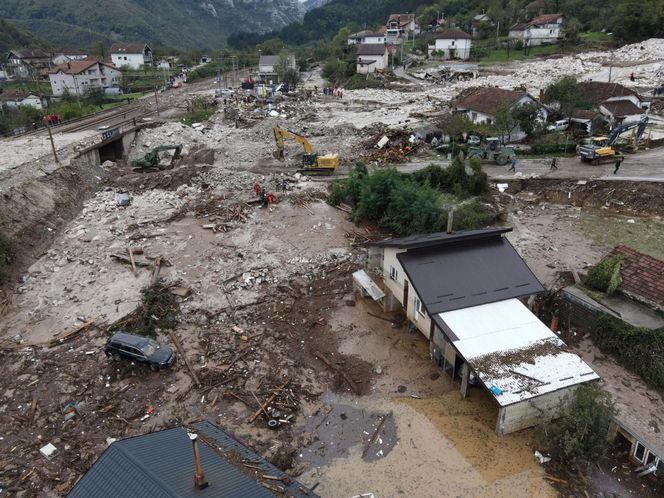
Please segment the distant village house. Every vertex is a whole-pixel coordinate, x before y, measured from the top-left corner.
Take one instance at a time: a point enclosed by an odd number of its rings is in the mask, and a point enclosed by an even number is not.
[[[471,46],[471,36],[463,31],[455,28],[450,28],[437,35],[435,38],[434,45],[429,45],[428,48],[429,55],[435,54],[439,54],[445,59],[460,59],[465,60],[469,58]]]
[[[367,74],[386,69],[388,67],[389,63],[388,47],[383,44],[362,44],[357,45],[356,60],[356,72],[359,74]]]
[[[279,74],[282,70],[291,69],[297,70],[297,64],[295,56],[293,54],[289,54],[283,62],[280,55],[261,55],[259,59],[259,77],[262,82],[268,84],[275,84],[280,83],[279,78]],[[285,68],[279,68],[279,63],[285,63]]]
[[[564,16],[561,14],[546,14],[536,17],[529,22],[514,24],[509,31],[509,38],[521,41],[526,46],[536,46],[557,43],[563,39],[563,28]]]
[[[153,60],[152,50],[148,44],[136,44],[114,43],[110,50],[112,63],[119,68],[125,67],[134,70],[140,69],[144,66],[152,66]]]
[[[380,31],[375,31],[377,32],[366,30],[362,31],[349,35],[347,39],[347,45],[364,44],[378,44],[387,42],[386,33],[384,28]]]
[[[105,90],[108,88],[119,87],[122,74],[116,67],[110,64],[95,60],[86,60],[84,61],[73,61],[55,67],[49,70],[49,78],[53,95],[60,96],[66,93],[77,96],[83,96],[92,89],[100,89]]]
[[[7,56],[7,69],[9,74],[17,78],[36,78],[41,76],[49,67],[51,63],[51,55],[41,50],[11,50]]]
[[[85,60],[89,55],[88,51],[79,49],[69,48],[63,48],[54,52],[53,56],[51,60],[52,64],[57,66],[58,65],[73,61]]]
[[[420,27],[416,24],[415,14],[391,14],[385,26],[386,30],[385,31],[388,43],[400,43],[403,38],[411,38],[420,33]]]
[[[18,90],[7,90],[0,94],[0,104],[9,107],[14,108],[22,106],[31,106],[37,109],[42,109],[42,105],[41,98],[37,95],[30,92]]]

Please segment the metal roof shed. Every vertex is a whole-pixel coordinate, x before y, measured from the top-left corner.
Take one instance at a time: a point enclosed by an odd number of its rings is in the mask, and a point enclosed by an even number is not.
[[[565,394],[571,393],[571,387],[600,378],[579,356],[567,351],[565,344],[524,305],[516,298],[457,310],[439,313],[436,321],[459,354],[470,367],[500,407],[497,431],[502,434],[530,426],[535,425],[545,412],[550,414],[563,406]]]

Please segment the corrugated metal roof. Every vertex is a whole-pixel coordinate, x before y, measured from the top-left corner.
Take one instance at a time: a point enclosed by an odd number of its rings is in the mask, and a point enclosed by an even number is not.
[[[384,297],[385,294],[364,270],[359,270],[353,273],[353,278],[355,282],[356,282],[376,301]]]
[[[525,306],[517,298],[438,314],[437,321],[459,353],[476,373],[481,381],[502,407],[574,385],[600,378],[579,356],[567,351],[564,343]],[[499,391],[491,390],[496,387]]]
[[[512,231],[512,228],[501,228],[499,229],[488,229],[461,231],[452,233],[440,232],[425,234],[418,234],[406,237],[385,239],[371,244],[379,247],[397,247],[407,249],[435,246],[439,246],[455,242],[480,239],[485,238],[498,237],[505,233]]]
[[[267,474],[288,479],[291,484],[287,486],[289,495],[297,497],[316,497],[313,493],[307,494],[304,487],[215,426],[206,422],[200,422],[193,425],[200,437],[199,448],[202,466],[209,485],[205,490],[196,490],[193,483],[194,467],[192,444],[185,429],[180,427],[143,435],[112,443],[91,468],[76,484],[69,494],[68,498],[111,498],[137,496],[148,498],[196,497],[249,498],[268,498],[276,496],[233,463],[239,457],[263,468]],[[233,452],[233,459],[225,457],[229,452]]]
[[[481,238],[457,239],[454,244],[441,245],[402,252],[396,255],[429,315],[542,292],[544,288],[507,239],[498,232],[497,236]]]

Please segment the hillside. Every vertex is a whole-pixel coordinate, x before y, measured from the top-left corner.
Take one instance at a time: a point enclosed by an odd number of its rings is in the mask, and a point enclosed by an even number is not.
[[[34,47],[43,47],[47,44],[42,40],[37,38],[27,31],[20,28],[8,21],[0,19],[0,54],[4,54],[17,47],[31,48]]]
[[[113,41],[145,41],[154,45],[184,48],[214,48],[224,46],[228,35],[239,30],[260,33],[280,28],[301,19],[305,8],[296,0],[86,0],[83,7],[80,0],[3,0],[0,4],[0,18],[8,19],[20,29],[29,31],[57,46],[89,46],[100,40],[109,43]]]

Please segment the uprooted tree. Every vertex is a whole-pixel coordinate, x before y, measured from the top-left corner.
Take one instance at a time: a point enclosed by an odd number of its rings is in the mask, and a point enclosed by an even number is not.
[[[590,463],[595,461],[604,454],[608,445],[610,425],[616,412],[614,404],[609,393],[601,389],[596,383],[580,385],[574,390],[566,410],[560,418],[546,422],[537,429],[537,439],[540,446],[551,456],[555,463],[576,470],[585,470]]]

